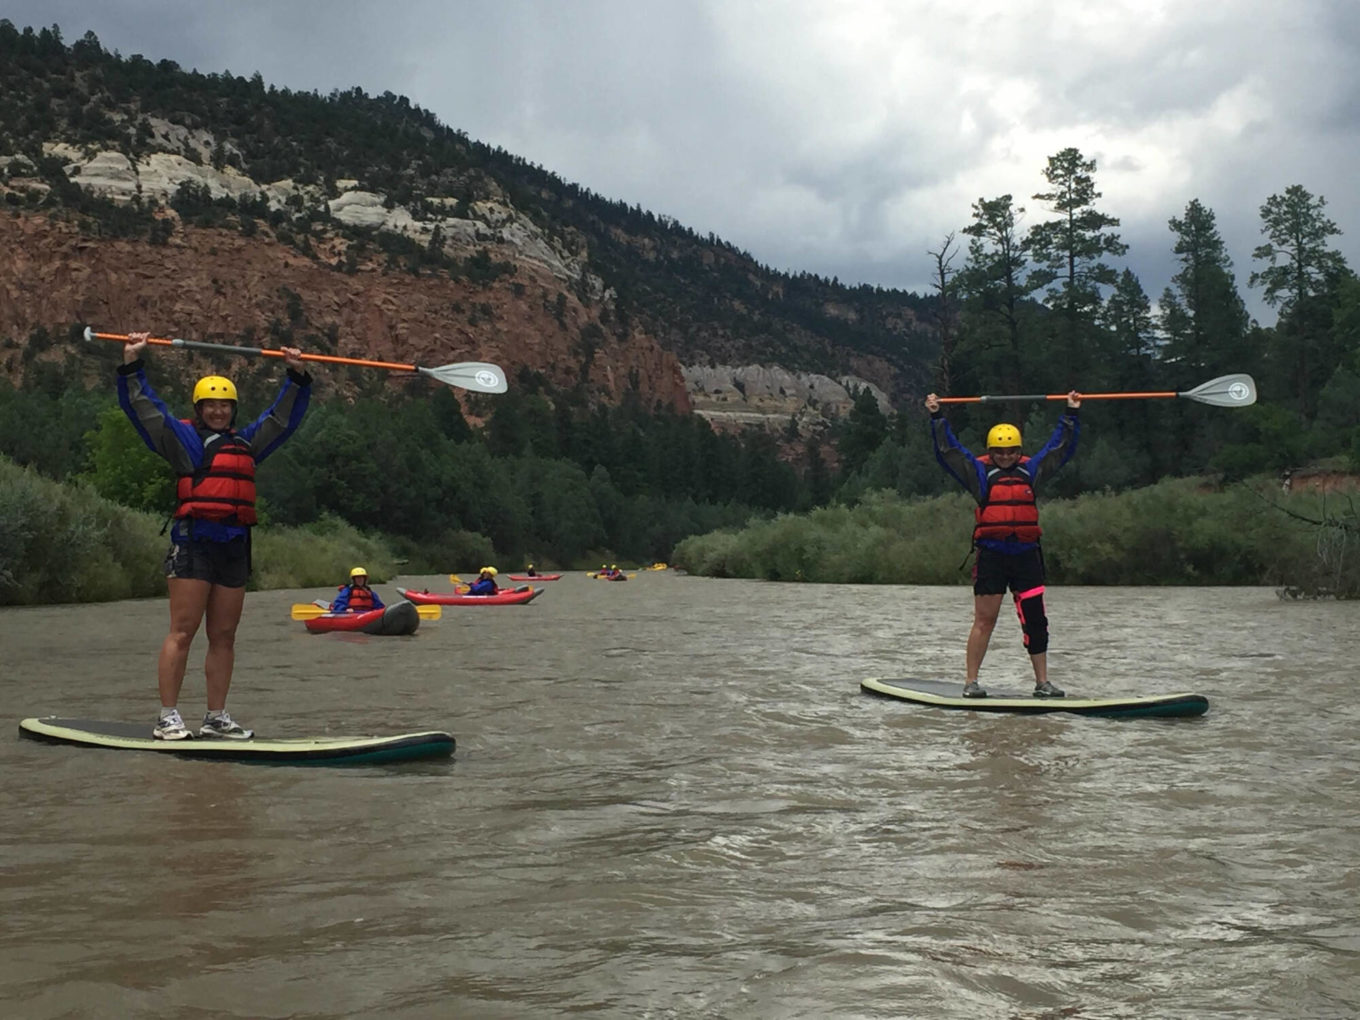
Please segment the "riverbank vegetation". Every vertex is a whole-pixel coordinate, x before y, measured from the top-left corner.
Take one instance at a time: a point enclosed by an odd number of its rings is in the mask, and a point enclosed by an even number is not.
[[[134,510],[99,495],[87,481],[57,482],[0,455],[0,606],[76,602],[92,602],[165,595],[163,561],[169,543],[162,531],[164,515]],[[398,574],[398,556],[387,541],[363,534],[346,522],[328,516],[308,526],[257,529],[253,542],[253,589],[331,587],[343,582],[356,562],[368,567],[375,582]]]
[[[1120,493],[1105,491],[1045,502],[1043,513],[1045,558],[1052,583],[1074,585],[1272,585],[1290,597],[1360,597],[1360,522],[1353,497],[1333,492],[1282,492],[1274,480],[1254,479],[1222,486],[1206,479],[1182,478]],[[969,584],[969,540],[974,502],[965,493],[911,499],[880,489],[853,506],[831,506],[803,515],[786,515],[688,539],[678,544],[671,562],[692,572],[715,576],[828,583]]]

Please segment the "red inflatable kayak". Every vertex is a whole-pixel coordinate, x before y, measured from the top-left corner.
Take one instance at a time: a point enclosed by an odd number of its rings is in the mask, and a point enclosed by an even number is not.
[[[526,574],[511,574],[507,575],[510,580],[519,581],[554,581],[560,579],[562,575],[559,573],[554,574],[536,574],[532,575]]]
[[[525,586],[512,590],[503,590],[491,595],[470,595],[466,594],[421,592],[405,589],[397,589],[403,598],[417,604],[462,605],[505,605],[524,604],[531,601],[541,593],[541,589]]]
[[[376,635],[406,635],[415,633],[420,621],[416,606],[410,601],[402,601],[384,608],[360,612],[328,613],[305,620],[305,625],[308,631],[316,633],[333,632],[359,632]]]

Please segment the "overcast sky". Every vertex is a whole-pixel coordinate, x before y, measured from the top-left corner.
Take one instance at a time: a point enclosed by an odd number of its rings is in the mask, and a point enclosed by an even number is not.
[[[1355,186],[1360,112],[1360,2],[1351,0],[575,0],[0,0],[0,15],[20,27],[59,24],[68,44],[92,29],[108,50],[174,60],[187,69],[262,76],[276,86],[323,92],[352,87],[403,94],[447,124],[607,197],[671,216],[700,233],[714,233],[770,267],[927,293],[931,288],[932,251],[970,222],[973,202],[1010,193],[1027,211],[1023,226],[1048,217],[1038,193],[1048,157],[1069,146],[1097,161],[1098,209],[1120,219],[1131,267],[1155,301],[1175,271],[1167,222],[1196,197],[1215,213],[1248,306],[1266,324],[1276,318],[1246,286],[1260,234],[1260,205],[1294,183],[1323,198],[1342,233],[1333,244],[1360,269],[1360,193]]]

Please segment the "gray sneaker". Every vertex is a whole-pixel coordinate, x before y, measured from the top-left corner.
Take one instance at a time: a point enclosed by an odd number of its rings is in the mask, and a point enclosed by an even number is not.
[[[163,740],[180,740],[190,738],[194,735],[186,726],[177,710],[173,710],[159,717],[153,732],[153,738]]]
[[[1044,683],[1035,687],[1033,696],[1037,698],[1058,698],[1065,697],[1065,691],[1055,686],[1049,681],[1045,681]]]
[[[972,681],[965,684],[962,695],[967,698],[982,698],[987,697],[987,692],[977,681]]]
[[[227,712],[223,711],[219,716],[205,715],[204,721],[199,731],[199,736],[204,737],[224,738],[241,740],[253,738],[254,734],[252,730],[245,729],[233,720]]]

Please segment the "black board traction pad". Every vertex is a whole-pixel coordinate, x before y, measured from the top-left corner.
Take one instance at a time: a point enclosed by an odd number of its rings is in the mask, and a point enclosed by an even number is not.
[[[867,693],[930,707],[977,712],[1023,714],[1041,714],[1060,713],[1118,718],[1189,717],[1202,715],[1208,710],[1209,702],[1205,696],[1187,692],[1094,698],[1069,696],[1058,698],[1040,698],[1032,696],[1031,689],[1008,689],[985,685],[989,696],[982,698],[966,698],[962,696],[962,681],[940,681],[911,678],[873,678],[860,681],[861,690]]]
[[[152,724],[45,717],[23,719],[18,726],[21,737],[52,743],[110,750],[137,750],[197,759],[278,764],[324,765],[373,764],[453,755],[456,744],[453,736],[444,731],[425,731],[384,736],[324,736],[289,738],[264,738],[257,736],[246,740],[198,737],[169,741],[154,738]]]

